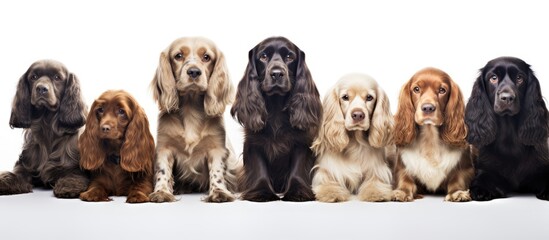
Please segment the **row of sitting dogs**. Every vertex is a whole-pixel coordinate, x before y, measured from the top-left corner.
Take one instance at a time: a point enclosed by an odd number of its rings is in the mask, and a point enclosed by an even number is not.
[[[539,199],[549,200],[549,115],[537,80],[527,63],[517,58],[505,57],[492,60],[482,69],[466,106],[459,88],[445,72],[434,68],[419,70],[401,89],[397,112],[393,118],[386,94],[371,76],[356,74],[343,76],[326,95],[322,103],[305,61],[305,53],[286,38],[274,37],[263,40],[249,52],[249,64],[236,92],[229,79],[223,55],[210,40],[202,38],[182,38],[175,41],[163,52],[151,87],[160,110],[156,147],[145,113],[134,98],[124,91],[106,91],[95,101],[88,112],[82,100],[77,78],[60,63],[53,61],[37,61],[21,76],[13,103],[10,126],[25,129],[25,141],[22,152],[12,171],[0,174],[0,195],[31,192],[33,186],[52,187],[55,196],[62,198],[78,197],[85,201],[109,201],[111,196],[126,196],[129,203],[175,201],[174,193],[207,192],[206,202],[232,202],[240,192],[240,199],[255,201],[307,201],[315,199],[326,202],[347,201],[353,194],[363,201],[411,201],[426,193],[444,193],[446,201],[489,200],[503,197],[514,191],[535,193]],[[235,156],[226,136],[223,117],[226,106],[232,103],[231,115],[244,127],[243,165]]]

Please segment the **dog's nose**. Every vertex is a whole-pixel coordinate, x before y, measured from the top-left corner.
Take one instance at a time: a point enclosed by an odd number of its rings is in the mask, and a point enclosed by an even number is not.
[[[421,108],[424,113],[427,114],[433,113],[436,109],[436,107],[432,104],[423,104]]]
[[[192,67],[187,70],[187,74],[192,78],[195,79],[199,76],[201,75],[201,70],[195,67]]]
[[[503,92],[498,94],[499,96],[500,101],[501,101],[507,104],[512,104],[515,99],[515,95],[513,93],[507,92]]]
[[[102,132],[106,133],[110,132],[111,128],[111,126],[107,124],[105,124],[101,126],[101,128]]]
[[[38,86],[37,85],[36,90],[40,95],[44,95],[44,94],[48,93],[48,88],[44,86]]]
[[[365,116],[364,112],[360,111],[353,111],[351,116],[354,121],[360,121],[364,120]]]
[[[284,75],[283,71],[280,69],[275,69],[271,70],[270,74],[272,79],[276,81],[277,81],[283,77]]]

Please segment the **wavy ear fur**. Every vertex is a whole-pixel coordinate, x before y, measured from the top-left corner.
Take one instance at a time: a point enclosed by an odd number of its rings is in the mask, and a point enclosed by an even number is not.
[[[369,131],[369,135],[368,140],[370,145],[376,148],[380,148],[392,143],[393,139],[394,120],[392,114],[390,110],[390,105],[387,96],[383,90],[379,86],[377,89],[377,100],[375,108],[371,119],[371,123]]]
[[[399,99],[398,109],[395,115],[394,140],[397,146],[402,146],[410,144],[415,138],[417,130],[415,125],[414,112],[415,111],[410,93],[410,85],[413,79],[410,79],[401,89]]]
[[[529,74],[528,85],[526,90],[525,99],[520,114],[518,136],[522,143],[528,145],[535,145],[546,144],[549,133],[549,114],[545,103],[541,94],[540,84],[534,73],[530,70]]]
[[[495,140],[496,132],[496,122],[494,113],[485,90],[483,77],[481,72],[481,76],[478,77],[472,89],[472,92],[465,109],[465,123],[467,127],[467,141],[471,144],[478,148],[490,144]]]
[[[215,63],[214,69],[211,74],[209,78],[208,86],[205,97],[204,102],[205,111],[208,116],[220,116],[224,113],[226,105],[231,103],[234,97],[234,88],[229,78],[228,70],[226,65],[224,56],[222,52],[216,49],[216,53],[217,59]]]
[[[80,152],[80,165],[83,169],[90,170],[94,170],[100,167],[104,162],[106,157],[106,153],[101,141],[98,135],[99,131],[99,121],[96,115],[95,110],[97,106],[97,102],[94,102],[88,115],[86,124],[85,129],[79,138],[78,144]]]
[[[326,151],[341,152],[347,145],[349,141],[349,137],[345,128],[344,117],[340,105],[337,87],[333,87],[325,97],[323,103],[323,107],[324,111],[320,127],[319,132],[311,147],[314,152],[319,155]]]
[[[160,54],[159,63],[157,68],[156,73],[152,81],[150,86],[153,92],[154,98],[158,105],[161,112],[173,112],[179,108],[178,96],[177,91],[175,86],[176,82],[172,69],[170,62],[169,48]]]
[[[464,120],[464,115],[465,106],[462,94],[458,85],[454,81],[450,80],[451,86],[450,85],[451,90],[448,102],[445,110],[444,117],[444,124],[441,126],[442,130],[441,137],[444,142],[451,145],[460,146],[466,146],[466,141],[467,131]]]
[[[155,150],[154,140],[150,132],[148,119],[143,109],[133,100],[132,101],[133,115],[129,123],[126,128],[125,140],[120,151],[120,166],[125,170],[129,172],[141,172],[152,173]]]
[[[79,81],[75,74],[69,73],[64,92],[63,96],[60,103],[59,112],[59,125],[62,127],[71,129],[76,130],[83,126],[86,122],[86,118],[85,114],[86,108],[85,104],[82,99]]]
[[[319,123],[322,117],[322,103],[321,105],[319,94],[310,72],[305,62],[305,53],[301,49],[298,58],[297,68],[295,82],[290,94],[290,97],[287,108],[290,115],[290,124],[297,129],[311,131],[316,135]]]
[[[31,115],[32,111],[31,98],[30,87],[28,83],[27,78],[28,70],[20,79],[18,83],[16,93],[13,100],[10,121],[9,123],[11,128],[29,128],[31,123]]]
[[[231,115],[244,127],[254,132],[260,131],[265,126],[267,115],[265,101],[260,89],[260,85],[255,64],[255,48],[249,51],[249,60],[245,74],[241,81],[239,82],[235,100],[231,110]]]

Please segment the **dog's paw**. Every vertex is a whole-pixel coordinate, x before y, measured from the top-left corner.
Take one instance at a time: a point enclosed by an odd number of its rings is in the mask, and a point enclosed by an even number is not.
[[[162,203],[163,202],[172,202],[176,201],[176,200],[175,196],[171,193],[165,191],[159,190],[161,191],[156,191],[150,194],[149,197],[150,202]]]
[[[235,199],[234,195],[227,190],[223,189],[216,188],[211,190],[210,189],[209,195],[205,198],[204,199],[205,202],[221,203],[224,202],[231,202],[235,200]]]
[[[445,201],[454,202],[464,202],[471,201],[471,197],[468,189],[464,191],[463,190],[459,190],[452,193],[447,194],[445,197]]]
[[[110,199],[106,194],[95,192],[97,191],[92,190],[88,190],[88,191],[81,193],[80,192],[79,198],[84,201],[91,202],[97,202],[108,201],[112,201],[111,197]]]
[[[471,186],[470,189],[470,195],[472,199],[472,200],[479,201],[489,201],[497,198],[501,198],[505,197],[504,193],[495,189],[490,190],[486,188],[477,186]]]
[[[311,189],[307,188],[296,188],[294,191],[290,191],[285,194],[281,200],[283,201],[302,202],[309,201],[313,201],[315,200],[315,196]]]
[[[245,192],[241,194],[240,199],[255,202],[264,202],[275,201],[280,200],[279,196],[267,190],[257,190],[255,191]]]
[[[373,202],[380,202],[391,201],[392,199],[392,193],[389,189],[389,191],[384,191],[376,189],[370,189],[362,191],[358,194],[358,199],[362,201]]]
[[[536,197],[541,200],[549,200],[549,189],[547,188],[540,192],[541,193],[536,194]]]
[[[22,181],[18,176],[13,173],[9,172],[3,172],[1,173],[0,174],[0,195],[8,195],[17,194],[28,193],[32,192],[32,184],[27,182]]]
[[[145,194],[141,192],[135,192],[129,194],[126,200],[126,203],[142,203],[149,202],[150,200],[150,198]]]
[[[394,190],[392,193],[391,201],[404,202],[410,202],[414,200],[414,198],[412,194],[408,194],[401,190]]]
[[[88,186],[88,181],[83,177],[66,177],[58,180],[55,184],[53,188],[53,192],[55,197],[62,198],[78,198],[80,194],[86,190]]]
[[[320,186],[315,187],[315,196],[318,201],[322,202],[331,203],[348,201],[349,200],[351,195],[349,191],[339,186],[330,186],[326,185],[324,186],[320,185]]]

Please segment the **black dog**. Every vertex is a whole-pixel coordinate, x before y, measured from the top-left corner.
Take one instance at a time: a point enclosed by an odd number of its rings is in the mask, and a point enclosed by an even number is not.
[[[5,172],[0,175],[0,195],[18,194],[31,192],[33,185],[48,187],[53,187],[54,196],[62,198],[77,198],[81,192],[86,190],[89,180],[79,168],[78,131],[85,123],[86,107],[81,97],[79,83],[77,77],[68,71],[64,65],[58,62],[50,60],[44,60],[33,63],[19,81],[13,103],[10,121],[11,128],[25,128],[25,141],[22,152],[12,172]]]
[[[479,149],[479,156],[475,164],[476,170],[476,175],[470,186],[471,196],[474,200],[483,201],[506,197],[508,192],[534,192],[539,199],[549,200],[549,114],[541,94],[540,84],[527,63],[520,59],[511,57],[501,57],[490,61],[481,71],[480,75],[476,81],[466,108],[465,120],[469,129],[468,141]]]
[[[289,201],[305,201],[314,200],[314,195],[311,189],[311,169],[315,162],[315,158],[310,148],[313,140],[317,134],[322,116],[322,108],[318,92],[305,61],[305,53],[287,39],[282,37],[267,38],[249,51],[249,61],[245,75],[238,85],[238,91],[231,113],[245,128],[245,137],[243,154],[244,166],[244,174],[241,179],[242,199],[253,201],[265,201],[280,200],[279,194],[283,195],[282,200]]]

